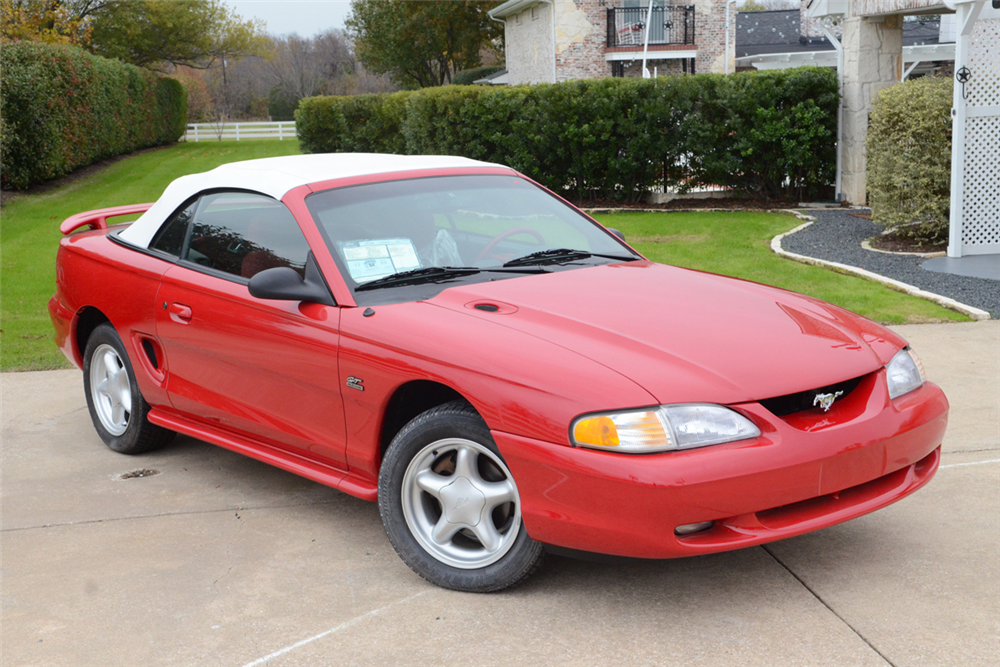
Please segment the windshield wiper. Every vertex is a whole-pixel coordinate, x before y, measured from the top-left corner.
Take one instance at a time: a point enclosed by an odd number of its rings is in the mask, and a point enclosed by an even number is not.
[[[473,275],[483,272],[526,273],[547,273],[547,270],[540,268],[516,270],[517,269],[507,270],[500,268],[456,267],[425,267],[397,273],[362,284],[355,288],[355,292],[377,289],[387,287],[439,282],[469,275]]]
[[[365,283],[355,288],[356,292],[369,290],[392,286],[410,284],[417,284],[451,279],[467,275],[473,275],[479,273],[480,269],[473,267],[428,267],[415,269],[394,274]]]
[[[632,261],[638,259],[633,256],[617,255],[594,253],[575,249],[561,248],[553,248],[536,252],[508,261],[502,265],[505,267],[512,267],[534,265],[550,263],[561,263],[596,257],[626,261]]]

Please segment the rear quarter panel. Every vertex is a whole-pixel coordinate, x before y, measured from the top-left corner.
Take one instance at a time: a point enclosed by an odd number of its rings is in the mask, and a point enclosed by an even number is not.
[[[88,307],[97,309],[110,321],[122,339],[137,377],[142,394],[152,406],[168,404],[163,378],[152,375],[141,361],[141,336],[155,338],[155,309],[160,277],[173,264],[121,245],[110,240],[105,229],[71,235],[61,240],[57,258],[57,284],[56,299],[74,315],[64,350],[74,363],[82,368],[82,351],[76,342],[80,314]]]

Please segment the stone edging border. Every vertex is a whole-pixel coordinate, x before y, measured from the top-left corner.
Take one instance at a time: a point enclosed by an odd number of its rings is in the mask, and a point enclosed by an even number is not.
[[[874,252],[892,255],[924,258],[945,257],[947,253],[942,251],[927,253],[904,252],[883,250],[872,246],[869,240],[864,240],[861,244],[862,248],[869,251]]]
[[[988,320],[992,317],[988,312],[962,303],[950,298],[923,290],[916,287],[860,268],[796,254],[784,250],[781,245],[782,239],[806,228],[816,222],[816,218],[791,209],[786,209],[782,211],[788,213],[805,222],[794,229],[774,237],[771,242],[771,250],[778,255],[794,261],[828,268],[839,272],[853,275],[882,284],[892,289],[914,296],[932,301],[944,307],[964,314],[975,320]]]

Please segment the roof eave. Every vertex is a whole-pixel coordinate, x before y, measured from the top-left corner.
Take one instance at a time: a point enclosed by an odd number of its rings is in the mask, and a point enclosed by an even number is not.
[[[537,4],[541,4],[549,0],[509,0],[493,9],[488,11],[488,15],[494,19],[502,19],[506,17],[520,12]]]

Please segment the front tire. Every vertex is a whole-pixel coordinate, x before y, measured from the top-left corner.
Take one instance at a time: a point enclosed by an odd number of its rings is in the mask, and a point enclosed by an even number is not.
[[[148,419],[149,406],[140,393],[134,371],[119,335],[110,324],[106,323],[97,327],[88,339],[84,356],[84,386],[88,409],[97,432],[110,449],[123,454],[140,454],[159,448],[171,440],[176,433],[151,423]]]
[[[396,552],[418,575],[442,587],[469,592],[493,592],[521,582],[539,567],[544,548],[528,536],[521,520],[521,503],[516,484],[484,422],[469,404],[458,400],[429,410],[411,420],[394,438],[385,455],[379,477],[379,508],[385,530]]]

